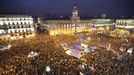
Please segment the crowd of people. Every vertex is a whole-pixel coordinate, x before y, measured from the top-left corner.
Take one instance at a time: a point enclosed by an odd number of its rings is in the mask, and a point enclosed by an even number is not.
[[[134,59],[133,55],[128,54],[127,52],[123,52],[119,50],[120,46],[123,44],[128,44],[132,47],[134,43],[133,41],[126,41],[127,38],[122,38],[110,37],[102,35],[92,32],[92,34],[90,33],[81,33],[85,35],[83,35],[79,35],[79,33],[75,35],[59,35],[55,36],[43,35],[39,35],[39,33],[36,37],[32,38],[28,38],[16,40],[11,40],[7,41],[3,40],[0,41],[0,44],[11,44],[11,48],[3,51],[0,51],[0,75],[80,75],[83,71],[80,66],[82,63],[86,64],[86,69],[87,74],[84,75],[133,75],[134,73]],[[90,38],[90,40],[86,40],[89,46],[95,46],[98,48],[93,52],[87,54],[78,59],[72,56],[67,55],[65,52],[65,51],[60,44],[62,43],[66,43],[70,46],[74,45],[75,44],[79,44],[82,42],[78,40],[81,38],[83,37],[80,37],[86,35],[86,37]],[[38,53],[38,55],[33,57],[28,57],[28,56],[31,51]],[[96,46],[101,44],[110,48],[101,48]],[[50,66],[50,71],[48,72],[47,73],[46,66]],[[120,56],[120,58],[117,57]]]

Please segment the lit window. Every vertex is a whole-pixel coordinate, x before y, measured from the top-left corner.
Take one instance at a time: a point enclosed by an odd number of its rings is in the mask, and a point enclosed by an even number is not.
[[[31,28],[30,24],[29,27],[30,28]]]
[[[17,31],[20,33],[20,30]]]
[[[17,26],[19,24],[17,21]]]
[[[19,29],[19,26],[18,27]]]
[[[9,32],[12,33],[12,31]]]
[[[23,24],[22,21],[21,24]]]
[[[17,27],[13,26],[14,29]]]
[[[11,26],[9,26],[9,29],[11,29]]]
[[[15,30],[15,33],[17,33],[17,30]]]
[[[14,21],[13,24],[14,25],[15,25]]]
[[[22,25],[21,28],[24,28]]]

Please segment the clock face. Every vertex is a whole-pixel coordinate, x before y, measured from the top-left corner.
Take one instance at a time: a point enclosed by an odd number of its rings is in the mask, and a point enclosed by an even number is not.
[[[77,14],[77,12],[74,13]]]
[[[74,13],[73,11],[73,15],[77,15],[78,14],[76,10]]]

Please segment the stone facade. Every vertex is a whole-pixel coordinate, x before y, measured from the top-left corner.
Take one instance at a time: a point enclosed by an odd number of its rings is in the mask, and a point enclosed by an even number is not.
[[[36,35],[35,34],[35,29],[34,22],[32,17],[27,15],[0,15],[0,35],[5,35],[7,36],[3,38],[7,39],[14,39],[28,37]],[[4,37],[0,37],[2,38]]]

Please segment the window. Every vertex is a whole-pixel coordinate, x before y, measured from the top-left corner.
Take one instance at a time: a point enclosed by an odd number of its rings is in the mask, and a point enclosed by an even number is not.
[[[11,36],[14,36],[12,33]]]
[[[26,29],[26,32],[28,32],[28,29]]]
[[[31,28],[30,24],[29,27],[30,28]]]
[[[12,29],[11,25],[10,27],[9,25],[9,29]]]
[[[23,24],[22,21],[21,24]]]
[[[18,25],[19,25],[18,21],[17,24]]]
[[[22,25],[21,28],[24,28]]]
[[[17,27],[13,26],[14,29]]]
[[[21,31],[24,32],[24,30]]]
[[[10,25],[10,23],[7,24]]]
[[[28,30],[31,32],[31,29]]]
[[[15,30],[15,33],[17,33],[17,30]]]
[[[14,21],[13,24],[14,25],[15,25]]]
[[[11,30],[10,33],[13,33]]]
[[[27,26],[24,27],[27,28]]]
[[[20,33],[20,30],[17,31]]]
[[[25,34],[28,35],[28,33]]]
[[[3,24],[4,25],[6,25],[5,21]]]
[[[18,25],[17,28],[20,28]]]

